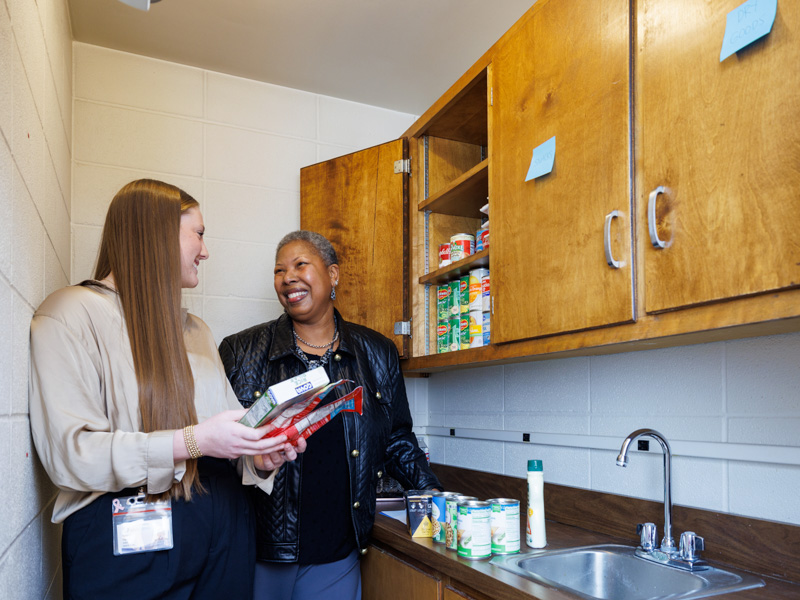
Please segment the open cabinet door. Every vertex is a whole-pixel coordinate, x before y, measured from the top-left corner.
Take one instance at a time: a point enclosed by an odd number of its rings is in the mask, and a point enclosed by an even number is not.
[[[340,264],[340,276],[335,305],[346,320],[372,328],[395,342],[401,357],[407,357],[408,336],[394,335],[394,322],[408,321],[408,248],[407,173],[395,173],[395,161],[407,158],[407,141],[401,139],[310,166],[301,169],[301,228],[324,234],[336,248]]]

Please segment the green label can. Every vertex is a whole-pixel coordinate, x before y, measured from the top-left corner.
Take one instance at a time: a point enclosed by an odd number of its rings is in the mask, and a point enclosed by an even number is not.
[[[449,351],[457,351],[461,349],[460,340],[460,317],[452,317],[448,322],[449,331],[448,334],[448,343]]]
[[[444,353],[450,351],[449,338],[450,337],[449,332],[450,325],[448,320],[440,320],[437,324],[437,353]]]
[[[451,318],[460,316],[461,312],[460,303],[460,280],[455,280],[448,283],[451,292],[450,317]]]
[[[437,318],[439,322],[450,318],[452,302],[451,291],[449,284],[445,284],[436,286],[437,300]]]
[[[469,314],[462,314],[459,320],[459,328],[460,344],[459,348],[462,350],[470,348],[471,341],[470,332],[470,318]]]
[[[520,504],[518,500],[503,498],[486,500],[491,504],[491,550],[493,554],[512,554],[520,551]]]
[[[491,518],[492,510],[490,502],[480,501],[459,501],[458,506],[457,535],[458,543],[457,552],[460,557],[470,559],[483,559],[491,556]]]
[[[465,314],[469,312],[470,298],[469,292],[470,278],[469,274],[459,278],[459,286],[460,292],[459,296],[460,300],[460,313]]]

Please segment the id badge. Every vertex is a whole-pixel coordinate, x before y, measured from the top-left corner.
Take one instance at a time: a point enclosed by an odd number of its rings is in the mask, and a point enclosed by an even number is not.
[[[112,500],[113,542],[113,552],[115,556],[152,551],[167,550],[173,548],[172,516],[170,499],[154,502],[147,502],[144,493],[138,495],[116,498]]]

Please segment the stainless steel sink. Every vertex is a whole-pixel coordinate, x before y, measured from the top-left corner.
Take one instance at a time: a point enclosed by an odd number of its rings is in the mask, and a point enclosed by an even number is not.
[[[690,600],[763,586],[765,582],[753,576],[710,567],[706,570],[691,572],[655,563],[635,556],[635,548],[621,545],[598,545],[558,550],[492,557],[491,563],[528,579],[540,582],[555,588],[566,590],[581,598],[589,600]]]

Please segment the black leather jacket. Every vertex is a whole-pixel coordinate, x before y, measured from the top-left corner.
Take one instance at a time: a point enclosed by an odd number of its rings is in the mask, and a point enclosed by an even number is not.
[[[363,415],[341,412],[336,418],[343,418],[350,476],[351,511],[357,544],[364,554],[375,517],[377,482],[387,472],[407,489],[443,488],[431,470],[411,431],[412,421],[397,352],[392,342],[372,329],[344,321],[337,311],[340,334],[339,346],[330,363],[331,380],[350,379],[363,386]],[[271,385],[304,372],[305,366],[296,353],[290,318],[285,314],[276,320],[256,326],[225,338],[219,349],[227,375],[241,404],[247,407]],[[295,563],[298,559],[298,515],[302,460],[302,454],[297,461],[284,464],[275,478],[270,496],[256,489],[257,555],[259,560]]]

